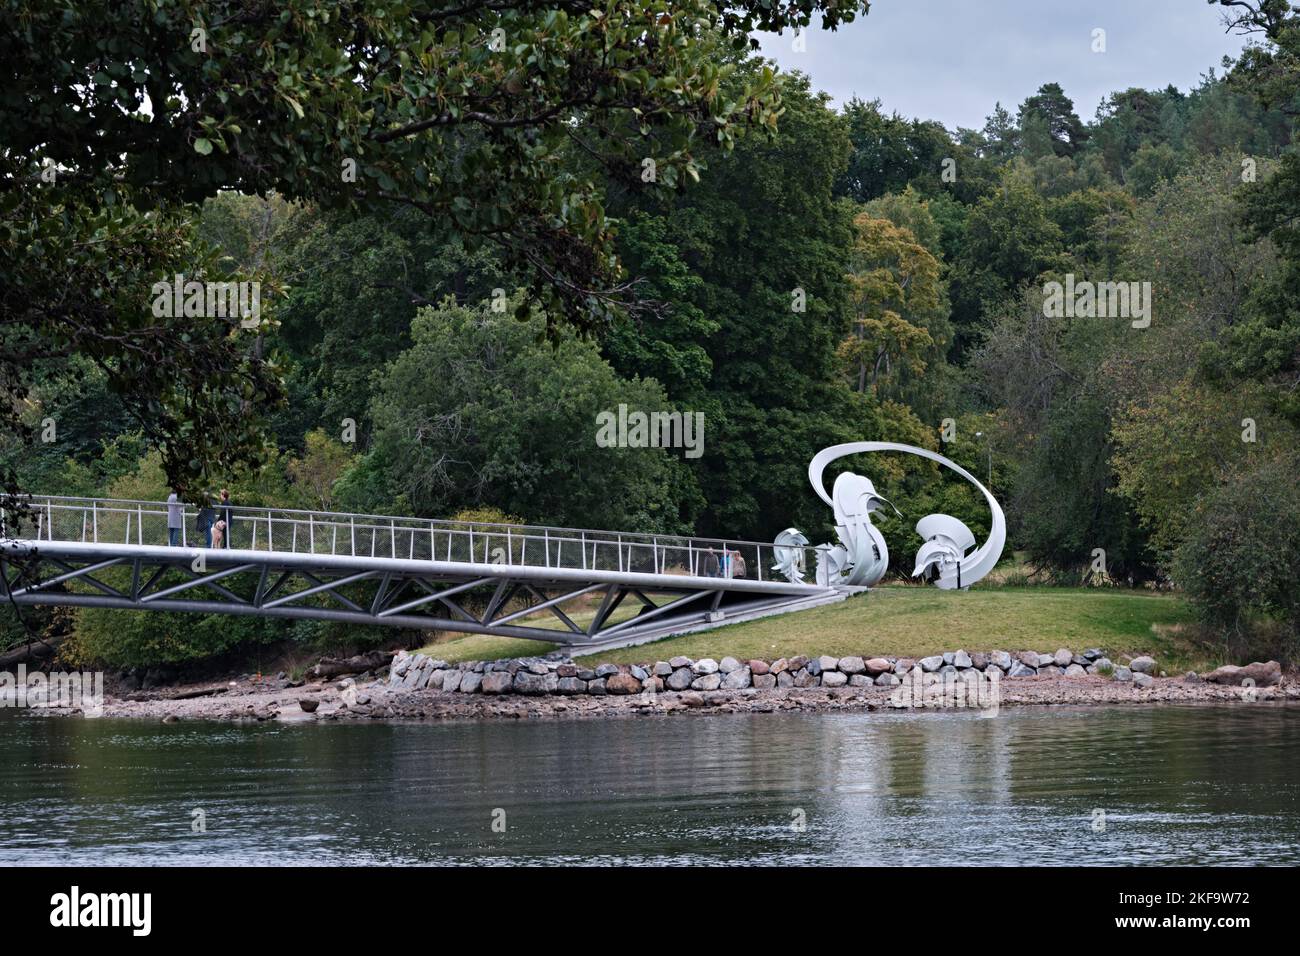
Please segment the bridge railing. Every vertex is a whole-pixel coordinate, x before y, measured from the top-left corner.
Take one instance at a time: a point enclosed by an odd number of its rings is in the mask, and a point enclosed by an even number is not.
[[[217,519],[229,516],[225,547],[259,551],[591,570],[743,578],[761,581],[787,581],[773,566],[797,552],[809,579],[815,574],[817,548],[779,549],[766,542],[434,519],[323,512],[281,508],[215,505]],[[48,541],[165,546],[172,544],[167,502],[46,496],[28,496],[5,504],[9,523],[4,536]],[[197,530],[197,511],[192,505],[182,505],[175,546],[192,549],[212,546],[207,535]]]

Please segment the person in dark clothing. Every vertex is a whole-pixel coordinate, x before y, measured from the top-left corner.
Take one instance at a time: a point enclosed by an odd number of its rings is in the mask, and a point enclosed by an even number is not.
[[[711,547],[705,555],[703,561],[703,575],[707,577],[715,577],[719,576],[720,566],[718,556]]]
[[[212,548],[212,528],[216,520],[216,512],[211,506],[210,501],[205,500],[205,504],[198,511],[196,518],[196,527],[199,534],[203,536],[207,548]]]

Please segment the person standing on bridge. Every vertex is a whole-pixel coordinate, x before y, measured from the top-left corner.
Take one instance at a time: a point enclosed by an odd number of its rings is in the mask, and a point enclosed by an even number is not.
[[[703,576],[710,577],[719,577],[719,562],[718,557],[712,548],[709,548],[704,557],[703,562]]]
[[[173,490],[167,498],[167,524],[169,536],[169,545],[173,547],[179,546],[183,523],[183,505],[177,491]]]
[[[219,518],[224,524],[222,538],[225,544],[216,546],[229,548],[230,533],[232,526],[232,506],[228,489],[222,487],[220,491]]]
[[[737,578],[745,578],[747,575],[747,565],[741,552],[737,550],[732,552],[731,565],[732,572],[731,576]]]
[[[216,513],[211,504],[210,498],[204,494],[204,504],[199,509],[196,516],[196,528],[199,534],[204,536],[206,548],[211,548],[213,544],[212,527],[216,520]]]

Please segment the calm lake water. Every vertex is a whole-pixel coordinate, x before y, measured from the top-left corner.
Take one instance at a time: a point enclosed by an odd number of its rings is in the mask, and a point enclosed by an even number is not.
[[[760,715],[558,722],[278,725],[38,718],[9,711],[0,716],[0,864],[47,863],[107,864],[632,863],[1027,864],[1297,864],[1300,855],[1300,706],[1246,705],[1005,709],[993,720],[969,714]],[[202,810],[207,832],[192,832],[194,810]],[[1105,832],[1094,830],[1095,810],[1105,811]]]

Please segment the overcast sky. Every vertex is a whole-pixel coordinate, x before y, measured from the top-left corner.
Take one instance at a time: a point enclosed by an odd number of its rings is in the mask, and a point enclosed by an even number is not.
[[[880,98],[887,111],[978,129],[998,100],[1012,112],[1045,82],[1059,81],[1084,120],[1091,121],[1099,102],[1110,92],[1132,87],[1161,88],[1171,83],[1185,91],[1198,83],[1201,74],[1241,48],[1242,38],[1226,33],[1220,22],[1221,8],[1200,0],[937,0],[874,0],[869,15],[833,33],[815,29],[808,32],[805,53],[792,50],[792,35],[762,34],[763,52],[785,68],[803,70],[839,104],[855,94],[866,100]],[[1105,52],[1093,53],[1093,30],[1105,29]]]

